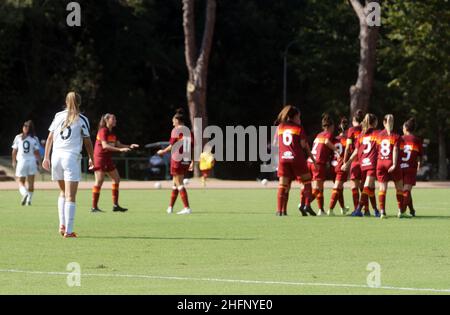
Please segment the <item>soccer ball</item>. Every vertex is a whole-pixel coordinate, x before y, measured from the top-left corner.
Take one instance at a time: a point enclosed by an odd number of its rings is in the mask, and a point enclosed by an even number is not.
[[[189,183],[189,179],[187,178],[186,178],[183,180],[183,184],[186,185],[190,184]]]
[[[268,181],[267,179],[263,179],[261,182],[262,185],[265,186],[267,185]]]
[[[154,188],[157,189],[161,189],[161,183],[159,182],[157,182],[154,184]]]

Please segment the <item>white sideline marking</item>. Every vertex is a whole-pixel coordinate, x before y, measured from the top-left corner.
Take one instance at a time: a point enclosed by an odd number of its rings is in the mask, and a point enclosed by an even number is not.
[[[116,274],[105,274],[83,273],[80,276],[91,277],[103,277],[134,278],[147,279],[168,280],[191,281],[216,282],[236,283],[247,284],[265,284],[280,285],[303,286],[311,286],[334,287],[352,288],[375,289],[395,290],[404,291],[441,292],[445,292],[450,293],[450,289],[417,288],[397,287],[390,286],[370,287],[366,285],[350,284],[317,283],[298,282],[276,281],[245,280],[210,278],[195,278],[189,277],[167,276],[138,275]],[[8,270],[0,269],[0,273],[20,273],[27,274],[50,275],[64,275],[66,276],[70,274],[69,272],[57,272],[35,271],[31,271],[10,269]]]

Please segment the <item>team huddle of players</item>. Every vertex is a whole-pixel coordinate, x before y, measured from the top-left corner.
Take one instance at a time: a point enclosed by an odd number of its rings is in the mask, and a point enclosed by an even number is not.
[[[341,212],[344,216],[348,210],[344,203],[343,185],[347,180],[351,180],[354,209],[351,216],[369,216],[369,199],[376,217],[386,218],[386,193],[389,180],[395,182],[399,218],[406,217],[406,211],[409,206],[411,216],[415,216],[412,200],[411,191],[416,182],[417,171],[420,166],[422,154],[422,140],[413,134],[416,127],[415,121],[412,117],[403,124],[403,137],[394,132],[394,117],[390,114],[384,116],[382,130],[378,130],[378,120],[376,116],[369,113],[365,115],[359,109],[352,118],[352,125],[349,129],[347,118],[342,118],[337,126],[338,132],[335,136],[336,125],[326,113],[322,118],[322,131],[315,138],[310,148],[300,118],[300,111],[294,106],[286,105],[277,117],[277,140],[279,148],[279,163],[278,168],[279,184],[277,200],[277,216],[286,215],[290,188],[292,181],[297,180],[303,184],[299,209],[303,216],[316,215],[311,206],[312,201],[317,200],[318,208],[318,215],[334,215],[334,209],[339,201],[341,208]],[[326,180],[328,163],[330,164],[334,185],[327,213],[324,208],[324,181]],[[379,205],[378,209],[375,194],[375,180],[379,183],[378,201]]]

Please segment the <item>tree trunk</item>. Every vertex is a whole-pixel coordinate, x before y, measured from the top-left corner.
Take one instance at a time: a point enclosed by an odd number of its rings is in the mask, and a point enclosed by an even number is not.
[[[208,68],[214,31],[216,10],[216,0],[207,0],[205,24],[201,47],[198,53],[195,38],[195,31],[194,0],[183,0],[183,26],[185,37],[185,54],[186,64],[188,71],[187,94],[187,100],[190,114],[190,118],[194,133],[199,135],[198,127],[194,123],[195,118],[202,118],[202,126],[201,135],[208,123],[206,103],[207,80]],[[193,172],[196,177],[200,175],[197,164]]]
[[[350,110],[352,117],[356,110],[361,109],[365,114],[368,111],[371,97],[374,79],[374,74],[376,62],[376,48],[378,37],[379,27],[375,26],[369,26],[367,22],[366,15],[364,11],[364,7],[360,4],[359,0],[350,0],[354,10],[358,17],[360,24],[360,32],[359,36],[360,44],[360,60],[358,70],[358,77],[355,85],[352,85],[350,89]],[[366,6],[368,2],[366,1]]]
[[[447,156],[446,155],[447,148],[446,147],[446,134],[443,127],[439,125],[438,130],[438,147],[439,155],[438,153],[439,158],[438,163],[439,164],[438,171],[438,176],[439,180],[446,180],[448,176]]]

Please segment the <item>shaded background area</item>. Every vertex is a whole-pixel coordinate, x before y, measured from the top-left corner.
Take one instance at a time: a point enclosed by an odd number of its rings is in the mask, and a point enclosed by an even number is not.
[[[45,138],[54,113],[62,108],[67,90],[76,89],[83,95],[83,111],[91,121],[93,136],[102,113],[115,113],[118,117],[117,133],[122,142],[144,144],[168,139],[171,128],[171,118],[175,109],[186,104],[186,86],[187,74],[184,55],[181,0],[78,0],[82,8],[82,27],[69,28],[66,24],[66,1],[52,0],[0,0],[0,155],[8,155],[13,137],[20,132],[22,121],[34,119],[40,139]],[[356,80],[359,57],[358,20],[347,1],[325,0],[290,0],[282,1],[260,0],[218,0],[217,17],[209,72],[207,105],[210,124],[221,126],[232,125],[271,125],[282,104],[282,89],[283,51],[289,42],[297,40],[288,53],[288,101],[301,107],[305,129],[312,136],[319,131],[321,114],[326,111],[337,117],[349,114],[349,88]],[[441,16],[425,16],[426,21],[415,20],[414,15],[396,16],[394,1],[385,1],[391,10],[381,29],[377,70],[370,110],[380,117],[388,111],[396,116],[396,128],[400,131],[401,122],[411,115],[418,117],[421,137],[430,138],[429,155],[431,163],[438,164],[438,144],[448,156],[450,103],[449,54],[449,1],[428,1],[428,5],[439,7]],[[255,178],[259,172],[259,163],[218,163],[215,176],[222,178]],[[408,56],[401,48],[404,36],[418,32],[423,35],[438,34],[435,38],[428,36],[429,47],[420,47]],[[204,0],[197,3],[198,29],[202,29]],[[424,85],[421,89],[412,81],[404,84],[399,78],[404,72]],[[411,62],[423,51],[437,51],[438,55],[423,55],[422,65]],[[418,5],[407,9],[420,17],[427,11]],[[439,144],[437,132],[437,125],[445,136]],[[143,150],[138,156],[147,156],[151,153]],[[429,78],[428,72],[436,73],[436,78]],[[439,94],[430,104],[429,97]]]

